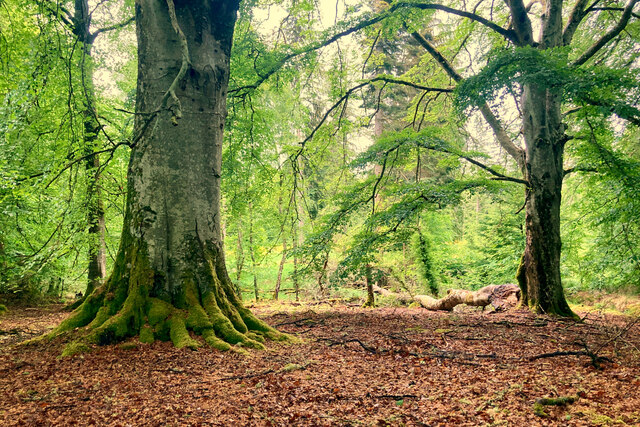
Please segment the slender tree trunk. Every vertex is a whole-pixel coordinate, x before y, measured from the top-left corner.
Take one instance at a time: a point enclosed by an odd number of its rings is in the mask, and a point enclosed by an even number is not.
[[[245,258],[243,248],[243,242],[242,223],[240,219],[238,222],[237,240],[236,259],[236,273],[235,288],[237,293],[240,298],[242,298],[241,285],[241,277],[243,269],[244,263]]]
[[[295,217],[292,221],[292,238],[293,260],[293,270],[292,279],[295,296],[295,300],[299,302],[299,295],[300,291],[298,271],[298,257],[297,253],[298,245],[298,230],[296,225],[297,223]]]
[[[372,270],[371,266],[367,264],[365,268],[365,281],[367,294],[367,298],[362,307],[371,307],[371,308],[375,307],[374,282],[373,284]]]
[[[92,154],[98,149],[98,136],[100,125],[97,120],[96,99],[93,78],[92,48],[95,37],[91,32],[91,19],[87,0],[76,0],[74,4],[74,32],[82,46],[82,55],[80,61],[82,76],[84,109],[82,113],[84,126],[83,143],[83,152],[86,157],[85,166],[87,184],[86,191],[89,246],[88,251],[88,267],[87,286],[84,297],[89,295],[102,283],[106,276],[105,216],[104,204],[101,196],[100,179],[100,156]]]
[[[317,273],[317,284],[320,295],[327,295],[326,278],[326,274],[328,265],[329,257],[329,253],[328,251],[323,254],[321,269]]]
[[[277,301],[279,297],[283,270],[287,255],[287,241],[285,233],[285,228],[286,218],[283,218],[282,199],[283,176],[281,173],[279,185],[278,209],[280,220],[282,221],[280,229],[280,235],[282,238],[282,254],[281,259],[279,265],[278,273],[273,295],[273,299]]]
[[[257,281],[257,269],[255,256],[254,239],[253,214],[252,203],[249,203],[249,246],[250,258],[252,262],[253,288],[254,290],[255,300],[259,302],[259,291]]]
[[[238,300],[227,272],[220,233],[220,194],[221,148],[225,117],[231,46],[238,1],[180,1],[174,5],[173,1],[139,0],[135,3],[138,43],[138,77],[135,132],[140,137],[132,150],[128,172],[127,206],[121,242],[113,271],[106,284],[95,290],[77,310],[54,331],[53,335],[87,325],[86,335],[68,346],[63,354],[70,354],[87,343],[108,343],[139,334],[141,341],[148,342],[158,339],[171,339],[176,346],[195,348],[201,344],[187,332],[192,331],[201,336],[207,344],[220,349],[229,349],[231,344],[262,348],[263,336],[278,338],[284,337],[258,319]]]
[[[281,284],[283,269],[286,261],[287,253],[287,242],[286,237],[282,234],[283,238],[282,243],[282,254],[281,259],[279,265],[278,273],[275,287],[273,295],[274,300],[278,301]]]

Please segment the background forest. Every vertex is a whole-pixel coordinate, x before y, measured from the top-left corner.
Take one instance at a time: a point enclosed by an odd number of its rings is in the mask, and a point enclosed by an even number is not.
[[[365,299],[365,282],[374,282],[393,290],[441,295],[449,288],[477,289],[486,285],[514,282],[524,245],[524,187],[507,178],[518,175],[518,166],[496,139],[481,109],[491,109],[511,139],[521,140],[519,96],[525,83],[557,79],[566,93],[564,116],[568,124],[561,218],[563,286],[570,300],[579,298],[581,291],[640,293],[640,194],[638,88],[640,24],[634,3],[597,2],[573,37],[573,44],[584,49],[627,14],[627,27],[612,36],[579,74],[566,64],[582,59],[568,47],[541,53],[513,48],[482,22],[455,17],[438,8],[391,7],[383,2],[283,1],[243,1],[234,38],[222,174],[223,235],[229,272],[244,300]],[[135,33],[132,1],[46,1],[0,0],[0,293],[6,302],[83,293],[103,280],[114,262],[124,214],[128,157],[132,139],[136,80]],[[506,20],[500,6],[481,1],[473,6],[452,0],[446,6]],[[425,46],[431,46],[456,70],[448,71]],[[391,11],[378,21],[368,18]]]

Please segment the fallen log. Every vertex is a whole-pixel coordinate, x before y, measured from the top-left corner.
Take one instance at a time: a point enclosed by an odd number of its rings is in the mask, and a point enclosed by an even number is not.
[[[476,291],[472,291],[459,289],[449,289],[445,297],[437,299],[427,295],[418,295],[412,296],[402,293],[396,293],[380,287],[374,284],[374,291],[384,296],[396,298],[400,302],[406,304],[415,301],[428,310],[438,310],[451,311],[456,305],[465,304],[471,306],[484,307],[491,305],[498,311],[503,311],[513,307],[518,303],[520,296],[520,290],[518,286],[514,284],[504,284],[502,285],[488,285]]]

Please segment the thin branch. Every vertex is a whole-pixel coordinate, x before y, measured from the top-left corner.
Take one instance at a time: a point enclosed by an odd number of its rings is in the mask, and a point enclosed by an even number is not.
[[[296,159],[301,155],[305,145],[312,139],[320,128],[326,121],[332,112],[350,97],[356,91],[368,85],[379,81],[409,86],[428,91],[443,93],[450,93],[454,90],[450,88],[435,88],[419,85],[406,81],[387,76],[378,76],[376,77],[365,81],[347,90],[344,95],[340,98],[327,110],[318,123],[300,144],[301,147],[294,156]]]
[[[493,113],[486,102],[480,107],[480,111],[486,121],[492,129],[498,142],[516,161],[521,170],[524,169],[525,162],[524,155],[524,150],[515,144],[508,135],[497,118]],[[436,61],[453,80],[459,83],[463,78],[453,67],[449,61],[423,36],[418,32],[412,32],[411,35]]]
[[[620,34],[626,26],[632,14],[633,9],[639,0],[629,0],[625,7],[622,15],[616,25],[612,28],[596,42],[585,52],[570,65],[575,66],[579,66],[585,63],[604,47],[606,44]]]
[[[180,119],[182,115],[181,104],[175,92],[176,89],[179,83],[185,76],[190,66],[190,58],[187,40],[179,25],[176,14],[173,0],[166,0],[172,26],[179,38],[181,47],[182,59],[181,68],[161,100],[161,107],[162,109],[166,108],[170,97],[171,97],[177,106],[177,110],[175,111],[173,116],[174,124],[176,119]]]
[[[476,14],[452,8],[438,4],[424,3],[397,2],[384,11],[360,22],[342,31],[336,33],[324,40],[312,44],[284,55],[279,61],[257,79],[255,83],[229,90],[229,94],[238,93],[257,88],[293,58],[313,52],[329,45],[344,37],[389,18],[398,10],[404,8],[413,8],[423,10],[440,10],[450,14],[467,18],[480,23],[497,32],[509,40],[515,43],[517,42],[516,36],[513,31],[505,29],[494,23]],[[339,23],[336,27],[340,27]]]
[[[99,34],[123,28],[135,21],[135,16],[133,16],[122,22],[105,27],[97,30],[91,34],[91,39],[95,39]]]
[[[621,7],[593,7],[589,9],[589,12],[594,11],[624,11],[625,9]],[[632,11],[632,16],[636,18],[640,19],[640,14],[633,12]]]

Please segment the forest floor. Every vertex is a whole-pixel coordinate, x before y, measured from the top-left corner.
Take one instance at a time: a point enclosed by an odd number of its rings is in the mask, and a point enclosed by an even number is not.
[[[300,344],[269,343],[266,351],[253,351],[247,356],[202,348],[197,351],[174,349],[170,343],[157,342],[151,345],[105,346],[86,354],[60,360],[61,342],[37,348],[12,345],[47,330],[67,316],[56,307],[40,309],[13,309],[0,322],[0,425],[220,425],[434,425],[640,425],[640,323],[637,318],[582,312],[583,323],[569,322],[521,311],[487,314],[474,309],[457,312],[431,312],[418,308],[390,308],[364,309],[346,306],[282,305],[262,305],[252,308],[259,316],[280,329],[304,339]],[[571,397],[576,400],[563,406],[535,406],[539,398]]]

